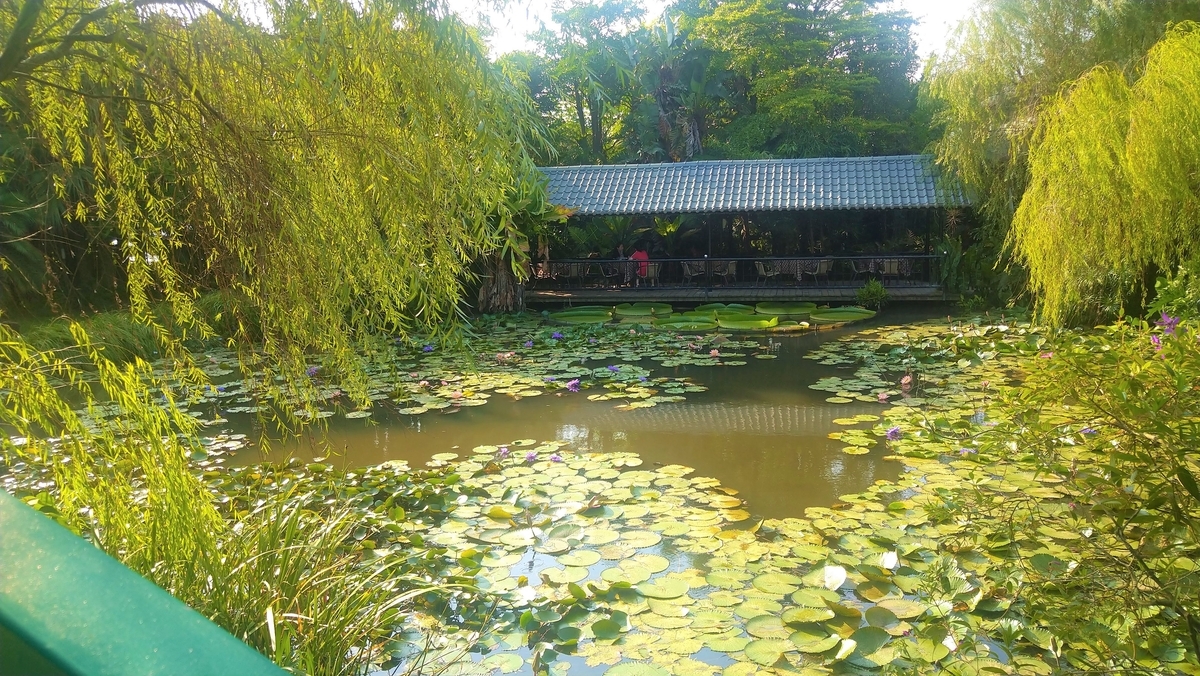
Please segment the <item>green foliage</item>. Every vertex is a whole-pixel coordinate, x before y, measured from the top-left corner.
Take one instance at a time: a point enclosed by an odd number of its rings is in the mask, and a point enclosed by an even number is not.
[[[844,156],[906,153],[923,144],[914,119],[916,90],[910,79],[917,65],[911,17],[902,12],[886,10],[867,2],[830,3],[814,2],[787,3],[774,0],[738,0],[713,5],[713,9],[690,15],[697,37],[717,53],[715,63],[733,73],[728,89],[736,93],[722,111],[728,122],[716,132],[724,154],[731,157],[764,156],[791,157]]]
[[[1030,183],[1013,220],[1012,240],[1018,258],[1029,267],[1031,283],[1047,320],[1061,324],[1086,305],[1090,295],[1102,302],[1119,303],[1127,293],[1138,291],[1149,268],[1170,269],[1197,256],[1200,239],[1200,191],[1195,187],[1200,140],[1200,27],[1187,23],[1174,30],[1151,50],[1141,76],[1131,87],[1122,73],[1105,66],[1091,71],[1046,107],[1030,152]]]
[[[304,350],[328,351],[348,373],[356,370],[355,341],[373,332],[444,334],[452,328],[469,266],[477,257],[506,249],[519,275],[513,207],[532,213],[544,211],[544,192],[522,143],[536,134],[527,103],[487,62],[475,41],[456,20],[437,18],[424,5],[382,1],[357,8],[335,1],[273,5],[271,34],[230,16],[204,11],[187,23],[154,12],[143,16],[133,3],[95,6],[68,0],[57,4],[29,3],[41,38],[23,44],[15,34],[5,53],[16,59],[0,72],[6,102],[29,101],[28,108],[10,107],[7,112],[48,156],[52,181],[61,181],[76,165],[88,168],[91,188],[68,206],[70,220],[96,223],[116,233],[134,317],[149,322],[152,301],[166,299],[179,329],[208,334],[191,299],[195,287],[233,290],[253,309],[270,358],[294,371]],[[71,33],[62,17],[83,14],[86,19]],[[11,5],[0,19],[14,26],[16,7]],[[122,92],[141,91],[135,102]]]
[[[626,2],[577,3],[554,14],[560,29],[536,33],[539,52],[508,55],[501,59],[505,72],[535,100],[559,151],[557,161],[568,165],[611,161],[666,162],[712,158],[791,157],[917,152],[926,143],[911,76],[917,64],[908,15],[878,8],[874,3],[790,3],[739,1],[725,4],[682,3],[652,22],[640,26],[641,10]]]
[[[1180,266],[1175,273],[1165,277],[1160,277],[1156,280],[1155,291],[1155,299],[1148,309],[1148,316],[1156,320],[1163,312],[1170,316],[1183,317],[1191,319],[1200,318],[1200,261],[1193,261],[1188,264]]]
[[[566,234],[572,257],[584,258],[590,255],[598,255],[603,258],[614,257],[617,246],[623,246],[625,258],[633,253],[635,245],[650,232],[650,228],[637,225],[632,217],[609,216],[584,220],[567,227]]]
[[[889,299],[889,293],[879,280],[872,279],[867,281],[865,285],[856,291],[856,300],[858,305],[875,310],[881,310],[887,303]]]
[[[932,521],[944,557],[929,573],[917,598],[956,598],[953,611],[926,615],[925,632],[943,616],[960,660],[978,643],[978,630],[990,633],[991,646],[1017,658],[1032,645],[1046,664],[1025,663],[1016,673],[1196,673],[1200,642],[1200,584],[1195,563],[1200,552],[1200,491],[1194,489],[1197,471],[1196,380],[1200,366],[1200,342],[1189,323],[1164,322],[1160,329],[1122,325],[1099,331],[1051,333],[1015,319],[992,325],[886,327],[825,345],[812,356],[827,364],[859,364],[853,381],[830,376],[817,384],[822,389],[857,387],[903,397],[885,416],[892,452],[902,455],[921,477],[922,492],[887,506],[890,515],[917,503]],[[888,375],[908,371],[898,390],[888,388]]]
[[[1014,214],[1029,182],[1029,151],[1038,127],[1039,110],[1066,85],[1100,64],[1115,64],[1116,69],[1132,72],[1170,22],[1200,18],[1200,4],[1194,0],[1169,0],[1161,2],[1127,2],[1080,0],[982,0],[951,42],[927,67],[922,89],[922,106],[932,112],[941,137],[932,146],[940,164],[969,189],[981,224],[969,242],[971,249],[980,249],[980,264],[967,267],[976,291],[989,295],[998,287],[1008,287],[1008,297],[1021,295],[1024,285],[1024,272],[1015,268],[1010,279],[996,279],[992,268],[1014,268],[1005,246]],[[992,301],[1003,305],[1008,298],[997,298]]]
[[[396,610],[412,598],[392,569],[365,566],[361,548],[344,549],[361,523],[319,507],[298,509],[296,496],[265,496],[254,514],[228,512],[186,460],[205,457],[196,422],[174,397],[195,398],[208,384],[182,345],[223,332],[265,389],[277,393],[296,382],[294,405],[304,408],[316,397],[303,375],[310,351],[326,355],[326,368],[343,375],[349,395],[367,401],[360,351],[380,338],[424,334],[442,338],[454,333],[471,264],[485,256],[498,257],[517,277],[523,273],[523,228],[547,210],[544,189],[524,145],[542,137],[526,99],[492,68],[468,30],[431,4],[385,1],[354,4],[323,0],[269,4],[270,32],[204,2],[175,4],[169,14],[137,2],[31,1],[0,5],[0,93],[5,119],[4,208],[20,212],[24,221],[5,218],[1,246],[6,314],[35,294],[51,301],[74,295],[77,307],[89,307],[88,287],[130,307],[130,315],[96,314],[83,326],[56,320],[20,336],[0,323],[0,423],[5,464],[47,467],[53,490],[32,500],[127,565],[196,607],[283,664],[308,673],[360,673],[395,630]],[[157,345],[172,381],[140,358]],[[57,274],[86,269],[75,279]]]
[[[1012,499],[999,506],[984,495],[965,494],[952,515],[990,523],[991,537],[1018,543],[1044,542],[1039,554],[1027,549],[1026,566],[1032,568],[1022,591],[1035,615],[1064,641],[1082,650],[1073,662],[1082,668],[1129,665],[1136,661],[1175,661],[1185,653],[1200,654],[1200,580],[1195,572],[1200,549],[1200,496],[1195,479],[1200,468],[1195,449],[1200,439],[1192,415],[1200,401],[1192,384],[1200,377],[1200,354],[1194,330],[1185,324],[1159,333],[1123,326],[1092,334],[1068,334],[1045,348],[1054,354],[1032,369],[1024,386],[1002,399],[1002,423],[979,437],[980,455],[1016,462],[1035,461],[1042,470],[1065,478],[1056,488],[1066,502]]]
[[[156,359],[159,352],[159,342],[154,330],[144,324],[138,323],[127,312],[113,311],[96,314],[77,321],[62,317],[27,327],[22,331],[22,337],[30,347],[40,351],[57,353],[67,358],[78,358],[83,356],[78,349],[74,329],[76,325],[86,334],[93,347],[107,359],[119,364],[129,363],[139,358],[148,361]]]

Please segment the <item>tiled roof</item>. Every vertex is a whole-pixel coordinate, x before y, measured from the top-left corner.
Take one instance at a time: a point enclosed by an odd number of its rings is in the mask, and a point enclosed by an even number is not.
[[[574,210],[578,215],[617,215],[811,210],[824,209],[883,209],[966,206],[967,201],[958,189],[948,191],[938,186],[936,170],[931,157],[922,155],[773,160],[705,161],[659,164],[550,167],[540,169],[548,178],[551,203]]]

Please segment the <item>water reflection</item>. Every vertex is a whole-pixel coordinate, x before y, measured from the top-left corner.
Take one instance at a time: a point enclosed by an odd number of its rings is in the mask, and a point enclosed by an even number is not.
[[[749,502],[750,509],[759,515],[773,517],[799,516],[807,506],[827,506],[843,494],[857,492],[880,479],[895,479],[900,465],[881,459],[885,452],[881,447],[866,455],[852,456],[841,453],[842,444],[826,436],[838,428],[831,420],[861,413],[878,413],[882,407],[871,403],[829,404],[824,393],[806,387],[822,376],[845,373],[801,357],[821,342],[846,334],[847,330],[773,339],[780,344],[777,360],[754,360],[742,367],[665,369],[664,374],[689,376],[711,388],[708,392],[690,395],[687,402],[625,412],[614,410],[612,402],[589,402],[583,394],[551,395],[515,401],[496,394],[488,404],[448,414],[431,413],[419,416],[377,414],[370,421],[332,418],[326,439],[305,438],[275,444],[271,455],[294,454],[305,459],[335,451],[349,467],[403,458],[416,466],[434,454],[448,451],[467,452],[477,445],[502,443],[523,438],[566,440],[581,452],[638,452],[648,463],[685,465],[696,468],[696,475],[715,477]],[[253,462],[258,453],[248,450],[238,459]]]

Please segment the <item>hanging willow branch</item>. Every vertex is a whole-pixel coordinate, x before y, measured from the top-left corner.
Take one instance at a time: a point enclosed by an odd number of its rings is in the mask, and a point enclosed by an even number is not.
[[[1121,294],[1134,290],[1149,266],[1170,269],[1200,254],[1200,88],[1200,26],[1189,23],[1177,27],[1149,52],[1143,75],[1131,86],[1121,73],[1105,65],[1090,71],[1043,109],[1030,155],[1030,184],[1013,219],[1012,242],[1017,255],[1027,266],[1044,315],[1049,322],[1066,322],[1088,295],[1107,294],[1117,303]]]

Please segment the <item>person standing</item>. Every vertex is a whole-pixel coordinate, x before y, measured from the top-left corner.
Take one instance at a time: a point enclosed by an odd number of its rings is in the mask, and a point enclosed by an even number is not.
[[[637,274],[639,278],[644,278],[648,275],[649,260],[649,256],[643,244],[639,243],[635,248],[634,253],[630,255],[630,260],[638,262]]]

